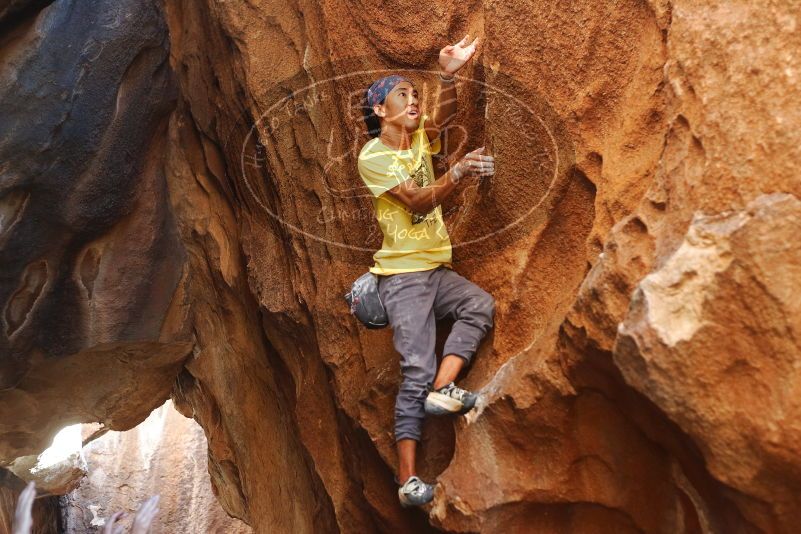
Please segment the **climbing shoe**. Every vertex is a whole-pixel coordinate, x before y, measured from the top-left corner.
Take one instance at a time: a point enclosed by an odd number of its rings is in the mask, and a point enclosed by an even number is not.
[[[434,485],[426,483],[413,474],[405,483],[399,487],[398,492],[400,503],[403,507],[420,506],[428,503],[433,499]]]
[[[437,390],[430,390],[425,401],[425,413],[431,415],[465,414],[475,406],[478,395],[460,388],[456,386],[454,382],[450,383]]]

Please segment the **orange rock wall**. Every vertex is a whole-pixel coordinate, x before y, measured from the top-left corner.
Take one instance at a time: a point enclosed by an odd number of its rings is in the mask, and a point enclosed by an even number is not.
[[[263,532],[760,532],[792,532],[799,518],[795,377],[798,357],[795,291],[801,256],[795,241],[800,183],[792,167],[799,154],[798,14],[793,2],[696,2],[666,0],[597,2],[364,3],[348,0],[239,3],[165,0],[164,15],[177,97],[168,121],[156,135],[171,220],[185,258],[158,343],[192,351],[181,370],[165,370],[178,411],[199,421],[208,436],[210,477],[225,510]],[[400,510],[392,477],[396,464],[392,434],[394,397],[401,377],[389,330],[367,331],[348,314],[342,296],[381,242],[354,164],[366,139],[354,101],[383,68],[411,73],[430,107],[437,50],[467,33],[482,35],[479,55],[460,73],[458,117],[447,147],[454,156],[486,143],[497,158],[497,174],[488,184],[462,186],[444,206],[455,249],[455,269],[494,295],[497,302],[496,324],[462,383],[483,393],[478,409],[463,419],[427,421],[421,451],[420,474],[441,484],[430,510]],[[28,453],[29,435],[4,450]],[[273,105],[294,93],[285,118]],[[120,409],[116,404],[97,411],[95,420]],[[449,325],[440,325],[440,347]]]
[[[348,64],[370,69],[434,69],[437,47],[468,32],[483,35],[483,51],[462,75],[500,86],[515,86],[528,101],[547,106],[569,144],[558,145],[573,163],[548,186],[530,165],[542,136],[526,147],[504,114],[476,105],[470,82],[461,85],[459,120],[472,147],[491,142],[500,169],[490,191],[459,197],[483,208],[468,212],[468,222],[450,217],[453,234],[464,241],[469,229],[538,203],[526,232],[510,243],[490,241],[456,251],[458,271],[491,292],[499,302],[497,323],[464,383],[487,394],[478,412],[461,423],[430,423],[422,449],[424,475],[438,476],[442,486],[428,518],[434,526],[452,531],[521,532],[534,523],[540,531],[668,532],[731,529],[781,531],[793,523],[786,509],[748,483],[739,485],[707,466],[712,457],[703,430],[693,431],[665,399],[682,391],[666,385],[665,398],[640,380],[642,369],[615,344],[637,284],[676,253],[696,212],[712,214],[745,207],[762,194],[780,191],[798,194],[798,183],[781,161],[797,150],[793,96],[783,58],[798,48],[791,5],[750,6],[721,3],[699,6],[683,2],[624,2],[557,5],[487,2],[473,7],[410,3],[364,5],[341,2],[209,6],[192,12],[184,2],[168,3],[168,23],[173,33],[173,63],[196,129],[224,144],[222,155],[239,225],[249,286],[261,309],[263,329],[283,372],[297,433],[330,500],[339,528],[347,532],[392,503],[392,493],[370,487],[371,480],[390,477],[382,463],[353,470],[354,459],[375,453],[391,468],[395,463],[390,431],[398,371],[389,331],[365,332],[344,313],[340,293],[370,260],[309,239],[312,234],[340,244],[351,234],[371,240],[369,224],[347,221],[326,225],[310,215],[349,204],[320,179],[320,166],[329,170],[330,152],[350,154],[329,179],[340,189],[358,186],[351,146],[360,146],[359,116],[348,112],[350,94],[369,84],[370,78],[343,80],[337,105],[316,107],[283,130],[256,132],[266,160],[254,174],[236,161],[253,137],[241,132],[270,108],[271,87],[331,58],[334,70]],[[364,493],[359,514],[353,512],[353,483]],[[696,366],[713,356],[700,351],[687,365]],[[728,433],[744,432],[733,418],[729,420]],[[281,228],[262,208],[281,214]],[[749,505],[754,498],[778,504]],[[694,304],[704,314],[704,297]]]

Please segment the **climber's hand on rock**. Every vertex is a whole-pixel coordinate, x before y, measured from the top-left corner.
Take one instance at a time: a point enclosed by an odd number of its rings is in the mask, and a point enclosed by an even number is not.
[[[33,525],[32,512],[32,507],[36,494],[35,484],[31,480],[20,494],[15,511],[14,521],[12,529],[12,534],[30,534]]]
[[[495,165],[493,156],[484,154],[485,147],[482,147],[466,154],[451,170],[453,174],[454,181],[457,182],[465,177],[480,177],[493,175],[495,171]]]
[[[469,34],[467,34],[462,40],[455,44],[446,46],[440,50],[439,57],[439,64],[444,74],[453,74],[461,68],[474,54],[479,38],[477,37],[468,42]]]

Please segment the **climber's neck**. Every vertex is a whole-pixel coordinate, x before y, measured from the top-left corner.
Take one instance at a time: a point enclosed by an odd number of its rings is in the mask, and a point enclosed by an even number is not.
[[[389,124],[383,127],[380,136],[380,141],[385,145],[396,150],[408,150],[411,146],[412,132],[400,126]]]

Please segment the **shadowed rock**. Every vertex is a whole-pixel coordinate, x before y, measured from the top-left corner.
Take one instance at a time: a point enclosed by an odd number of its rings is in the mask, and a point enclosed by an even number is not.
[[[117,429],[131,428],[164,400],[192,344],[172,341],[163,323],[182,271],[184,258],[167,203],[166,182],[161,167],[166,120],[177,96],[168,63],[168,35],[157,2],[125,0],[92,2],[62,1],[8,20],[14,24],[2,38],[2,77],[0,81],[0,344],[0,457],[7,459],[42,450],[60,427],[79,421],[103,421]]]

